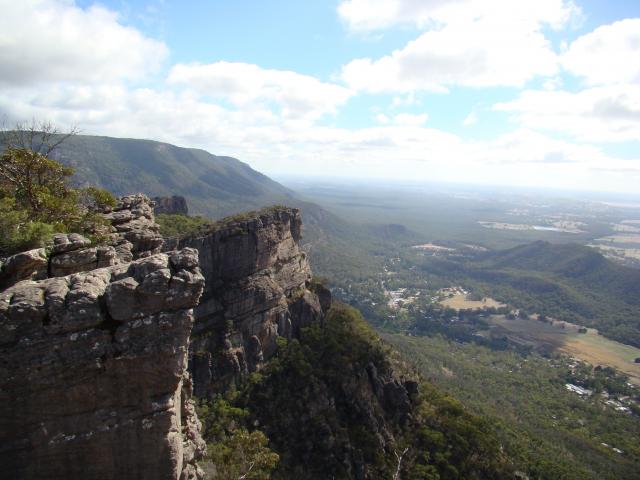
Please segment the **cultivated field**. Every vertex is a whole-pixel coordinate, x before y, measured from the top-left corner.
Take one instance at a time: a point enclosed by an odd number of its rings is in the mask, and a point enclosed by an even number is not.
[[[500,222],[478,221],[481,226],[491,229],[524,231],[528,230],[545,231],[563,233],[571,233],[573,234],[586,233],[578,227],[586,226],[583,222],[568,221],[562,221],[554,222],[549,225],[540,225],[518,224]]]
[[[451,252],[455,251],[455,249],[438,245],[430,243],[425,243],[427,244],[423,244],[412,246],[411,248],[420,250],[424,250],[438,252]]]
[[[613,235],[597,239],[597,241],[602,242],[614,243],[635,244],[640,244],[640,235],[635,235],[630,234],[626,235]]]
[[[553,325],[533,319],[525,320],[521,319],[509,320],[504,316],[500,315],[491,316],[492,335],[505,335],[514,341],[524,344],[529,344],[536,347],[543,347],[552,348],[580,359],[594,365],[605,365],[613,367],[628,375],[632,383],[640,386],[640,364],[634,363],[635,358],[640,357],[640,349],[610,340],[598,334],[596,329],[589,329],[583,334],[578,333],[579,326],[566,322],[554,321]]]
[[[497,308],[505,306],[505,305],[491,298],[486,297],[481,300],[470,300],[468,295],[462,294],[457,294],[440,302],[444,306],[450,307],[457,310],[468,309],[481,309],[487,307],[493,307]]]

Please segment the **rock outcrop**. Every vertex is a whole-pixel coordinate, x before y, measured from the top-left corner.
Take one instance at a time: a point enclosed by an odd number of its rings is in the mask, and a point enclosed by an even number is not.
[[[259,370],[277,349],[277,337],[296,338],[304,326],[322,321],[331,303],[330,291],[311,283],[311,270],[305,253],[298,246],[302,228],[299,210],[281,207],[223,220],[197,238],[178,239],[164,246],[154,222],[152,202],[142,194],[121,198],[115,208],[104,215],[112,225],[110,241],[105,246],[93,246],[87,238],[76,234],[58,234],[49,247],[13,256],[4,263],[0,277],[5,289],[0,293],[0,465],[9,478],[46,479],[90,478],[95,479],[196,479],[202,474],[195,461],[206,451],[191,397],[192,389],[200,398],[223,392],[251,372]]]
[[[163,244],[163,239],[159,232],[160,228],[154,221],[153,203],[146,195],[138,194],[120,198],[115,208],[105,215],[112,225],[114,233],[112,242],[121,257],[125,259],[130,255],[135,259],[159,253]]]
[[[159,226],[154,222],[153,204],[146,195],[138,194],[120,198],[114,208],[108,211],[104,215],[111,225],[108,245],[91,246],[91,241],[83,236],[76,233],[55,235],[48,249],[41,248],[17,254],[5,260],[0,269],[0,289],[7,288],[23,280],[38,280],[51,277],[58,277],[124,263],[160,252],[163,244],[163,239],[159,232]]]
[[[48,277],[48,262],[47,253],[44,247],[32,250],[18,253],[6,259],[0,266],[0,289],[6,288],[22,280],[36,280],[43,279]]]
[[[145,196],[125,197],[108,217],[114,222],[113,245],[92,248],[86,238],[76,235],[57,235],[47,257],[44,251],[30,252],[3,264],[4,280],[14,285],[0,293],[0,464],[3,477],[21,479],[195,479],[202,475],[195,462],[206,450],[191,398],[192,383],[187,371],[188,347],[194,319],[193,314],[206,282],[199,269],[197,252],[192,249],[161,253],[151,204]],[[131,257],[140,258],[128,264]]]
[[[276,350],[276,339],[280,336],[288,338],[297,336],[302,327],[314,321],[322,322],[323,312],[330,304],[330,292],[323,292],[323,307],[315,293],[310,290],[311,272],[306,254],[299,247],[302,223],[299,210],[285,207],[275,207],[237,218],[231,218],[217,224],[208,232],[197,238],[181,239],[179,248],[189,247],[198,249],[201,269],[207,281],[201,301],[195,311],[196,320],[191,348],[192,359],[191,367],[196,395],[205,397],[224,390],[248,373],[259,369],[264,361],[269,359]]]
[[[183,196],[177,196],[176,195],[169,197],[154,197],[153,200],[155,202],[154,213],[156,214],[175,214],[188,215],[188,208],[186,200]]]

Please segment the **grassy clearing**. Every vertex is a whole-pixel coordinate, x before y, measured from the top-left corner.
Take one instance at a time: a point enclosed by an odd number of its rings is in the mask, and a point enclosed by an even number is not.
[[[546,344],[560,351],[592,364],[611,366],[628,375],[632,383],[640,386],[640,364],[634,363],[635,358],[640,357],[640,349],[611,340],[599,335],[595,329],[588,329],[586,333],[578,333],[579,326],[566,322],[554,321],[552,324],[531,319],[527,320],[522,319],[508,320],[503,316],[498,315],[490,317],[494,334],[503,334],[514,339],[540,347]]]
[[[458,294],[439,302],[444,306],[458,310],[469,309],[482,309],[486,307],[490,307],[499,308],[505,306],[505,305],[491,298],[486,297],[481,300],[472,300],[468,298],[468,295]]]
[[[597,239],[597,241],[605,243],[622,244],[640,244],[640,235],[628,234],[624,234],[622,235],[613,235]]]
[[[415,245],[410,248],[420,250],[439,252],[451,252],[455,251],[455,249],[438,245],[431,243],[424,243],[426,244]]]

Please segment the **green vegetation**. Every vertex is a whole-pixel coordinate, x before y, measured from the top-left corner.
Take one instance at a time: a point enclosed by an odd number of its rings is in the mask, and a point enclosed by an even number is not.
[[[569,242],[585,243],[613,234],[612,225],[628,218],[633,212],[577,199],[540,199],[538,193],[453,189],[445,194],[437,188],[402,188],[378,186],[308,187],[301,192],[331,210],[296,198],[290,191],[236,160],[155,142],[78,136],[66,143],[57,158],[75,168],[77,181],[107,187],[119,194],[142,190],[152,195],[183,194],[194,211],[215,218],[276,203],[300,207],[303,213],[303,248],[309,253],[315,273],[326,277],[336,297],[360,308],[371,323],[387,331],[431,336],[390,335],[389,339],[433,384],[420,385],[420,395],[412,398],[413,417],[405,426],[397,419],[388,419],[395,441],[382,448],[366,426],[358,395],[360,381],[367,378],[367,365],[373,365],[381,377],[392,369],[412,377],[389,359],[389,354],[354,311],[340,307],[331,314],[325,329],[312,325],[299,340],[281,344],[275,358],[227,400],[226,406],[208,406],[224,419],[230,416],[220,410],[233,409],[232,422],[223,421],[226,433],[209,435],[210,453],[220,472],[239,477],[248,468],[242,459],[258,453],[278,452],[280,461],[263,464],[265,475],[275,466],[271,478],[342,478],[347,460],[356,458],[369,465],[379,478],[391,478],[403,451],[401,478],[511,478],[512,467],[535,479],[638,478],[640,453],[633,440],[640,437],[637,408],[632,414],[618,412],[603,403],[599,392],[586,399],[566,390],[565,382],[622,396],[629,393],[624,377],[609,369],[586,366],[571,370],[563,357],[544,358],[504,338],[479,337],[491,327],[485,314],[444,308],[431,299],[443,288],[461,284],[477,298],[491,297],[519,309],[522,316],[540,313],[544,317],[596,327],[609,337],[639,346],[640,292],[637,271],[619,268],[579,245],[561,246]],[[559,219],[580,223],[579,233],[569,234],[546,230],[485,228],[480,222],[550,226]],[[209,227],[203,218],[161,218],[165,234],[192,234]],[[452,248],[450,255],[420,251],[408,247],[425,241]],[[389,292],[404,288],[406,292],[397,307],[388,306]],[[440,389],[462,401],[472,414]]]
[[[19,148],[9,144],[0,155],[0,255],[9,255],[22,250],[44,246],[54,232],[79,232],[98,238],[105,233],[101,228],[105,223],[102,217],[96,213],[97,209],[115,205],[115,198],[107,191],[92,187],[81,189],[72,188],[69,182],[74,170],[66,167],[42,154],[28,148]]]
[[[312,179],[287,182],[287,186],[352,224],[398,224],[432,242],[453,247],[468,243],[492,249],[503,249],[540,240],[547,240],[555,243],[584,242],[612,233],[610,223],[619,220],[619,212],[598,207],[596,218],[587,203],[582,199],[572,199],[569,194],[564,198],[545,198],[541,201],[540,192],[534,193],[516,189],[501,191],[491,187],[474,187],[469,185],[423,184],[402,184],[389,182],[335,183],[321,182]],[[486,228],[477,222],[484,221],[546,225],[550,220],[547,216],[559,213],[571,215],[572,219],[585,222],[584,233],[570,234],[545,230],[502,230]]]
[[[478,294],[491,297],[530,312],[536,312],[556,319],[596,328],[605,336],[635,346],[640,346],[640,330],[637,320],[640,316],[640,270],[634,269],[616,264],[590,248],[572,244],[565,245],[538,242],[511,249],[462,259],[425,259],[420,262],[424,271],[440,275],[455,284],[462,284]]]
[[[160,232],[165,238],[172,237],[192,236],[202,232],[214,222],[202,216],[190,216],[179,214],[159,214],[155,216],[155,220],[160,226]]]
[[[229,402],[220,397],[209,401],[201,401],[197,410],[198,416],[203,424],[203,436],[207,443],[207,458],[203,465],[210,478],[218,480],[236,480],[240,478],[256,480],[267,480],[271,478],[271,473],[279,462],[279,455],[269,449],[267,437],[259,430],[248,431],[243,425],[248,414],[247,410],[231,406]]]
[[[429,384],[422,383],[411,398],[412,412],[410,416],[388,407],[384,409],[373,396],[370,377],[375,371],[378,379],[390,378],[392,369],[399,373],[400,364],[392,365],[389,351],[355,309],[338,305],[331,310],[323,326],[313,325],[303,330],[300,340],[281,341],[277,354],[259,374],[254,374],[245,389],[244,399],[240,404],[249,411],[250,424],[259,424],[280,456],[280,463],[272,478],[347,478],[348,459],[376,478],[391,478],[398,464],[397,455],[407,449],[401,465],[402,479],[504,478],[512,468],[501,453],[497,438],[489,423],[465,411],[461,404]],[[394,435],[395,441],[384,446],[380,444],[381,419]],[[375,425],[370,424],[372,418],[377,418]]]
[[[565,378],[567,382],[589,389],[596,393],[606,392],[612,395],[635,395],[635,388],[630,387],[628,383],[628,377],[621,374],[611,367],[593,366],[589,364],[582,363],[567,373]]]
[[[180,195],[185,197],[192,213],[214,219],[277,203],[288,203],[292,196],[289,190],[240,161],[230,157],[213,155],[203,150],[177,147],[173,145],[154,141],[81,135],[73,135],[56,149],[56,159],[75,170],[74,180],[80,184],[95,185],[106,189],[117,195],[127,195],[133,192],[143,192],[151,197],[160,196]]]
[[[618,412],[604,405],[599,397],[583,398],[565,389],[565,382],[585,380],[581,367],[572,374],[568,360],[560,356],[549,359],[533,354],[525,356],[513,351],[497,351],[471,343],[462,344],[437,337],[415,337],[394,334],[383,336],[408,357],[424,376],[459,399],[475,413],[486,416],[495,426],[507,454],[533,479],[635,479],[640,468],[640,450],[636,441],[640,436],[640,417]],[[622,388],[621,379],[615,379],[614,383]],[[597,374],[593,379],[597,382],[602,381]],[[612,449],[617,448],[624,453],[618,453]]]

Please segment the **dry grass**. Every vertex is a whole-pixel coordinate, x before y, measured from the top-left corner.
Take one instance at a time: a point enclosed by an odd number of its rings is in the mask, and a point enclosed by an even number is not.
[[[455,249],[438,245],[430,243],[425,243],[427,244],[422,244],[413,246],[410,248],[421,250],[448,252],[456,251],[455,250]]]
[[[640,260],[640,248],[628,248],[616,247],[607,245],[593,244],[586,245],[587,246],[601,250],[601,253],[607,256],[616,256],[620,257]]]
[[[458,294],[439,302],[444,306],[450,307],[456,310],[469,309],[482,309],[486,307],[492,307],[499,308],[505,306],[505,305],[491,298],[487,297],[479,301],[469,299],[467,295]]]
[[[640,386],[640,364],[634,363],[635,358],[640,357],[640,349],[619,343],[599,335],[595,329],[588,329],[587,333],[583,334],[578,333],[579,326],[566,322],[555,321],[551,324],[531,319],[527,320],[518,319],[514,320],[508,320],[503,316],[497,315],[491,317],[491,322],[500,334],[505,334],[515,340],[540,346],[546,345],[594,365],[605,365],[613,367],[628,375],[632,383]]]
[[[597,240],[603,242],[619,243],[632,244],[640,244],[640,235],[611,235]]]

